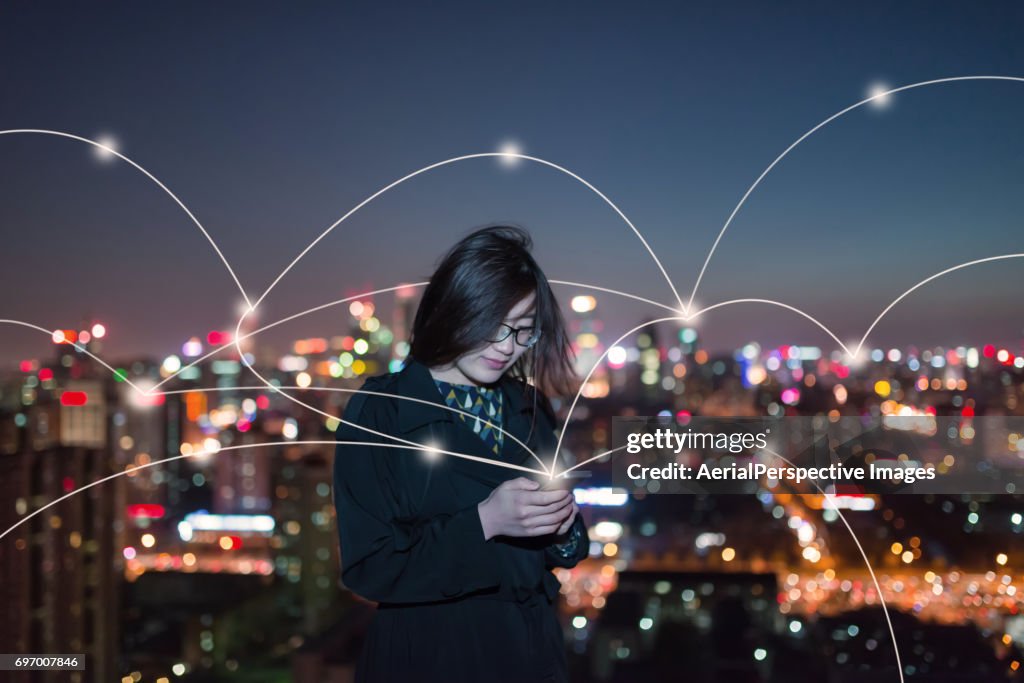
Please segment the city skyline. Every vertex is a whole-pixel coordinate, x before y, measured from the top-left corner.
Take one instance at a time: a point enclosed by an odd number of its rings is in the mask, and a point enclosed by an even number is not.
[[[92,624],[105,638],[75,640],[126,681],[141,676],[215,676],[226,670],[253,677],[301,659],[300,644],[359,620],[359,609],[337,577],[328,466],[336,415],[348,396],[330,384],[357,390],[363,377],[397,361],[408,349],[387,326],[406,327],[411,308],[392,321],[382,321],[376,308],[361,302],[345,311],[348,334],[339,338],[298,340],[292,354],[255,370],[303,404],[252,382],[241,362],[207,359],[180,376],[185,388],[155,394],[146,402],[87,357],[62,343],[54,367],[35,365],[3,378],[2,480],[16,504],[3,515],[11,595],[18,595],[8,639],[50,649]],[[761,482],[756,495],[655,495],[615,486],[614,472],[598,455],[609,450],[610,420],[622,414],[783,415],[859,416],[946,415],[961,426],[948,449],[922,454],[939,471],[986,472],[991,464],[963,450],[976,439],[995,448],[985,453],[1015,472],[1024,440],[981,415],[1020,414],[1023,358],[993,347],[907,355],[873,349],[864,363],[847,365],[814,347],[762,348],[751,345],[718,360],[703,349],[698,331],[688,327],[678,335],[639,334],[635,344],[610,351],[607,371],[593,378],[564,446],[590,476],[573,487],[590,520],[590,556],[577,570],[559,572],[580,680],[589,680],[586,653],[623,668],[651,657],[650,650],[607,649],[602,632],[671,631],[680,620],[717,621],[715,603],[753,580],[747,611],[778,639],[723,657],[756,662],[783,677],[783,663],[770,663],[834,620],[866,636],[852,644],[826,630],[817,636],[845,651],[834,659],[801,655],[816,666],[837,667],[875,657],[889,667],[895,653],[914,665],[956,669],[958,657],[935,664],[936,640],[925,653],[907,646],[909,629],[961,629],[955,646],[963,650],[984,628],[1005,632],[1000,645],[980,647],[974,655],[992,671],[1019,666],[999,659],[1019,636],[1015,538],[1024,530],[1016,496],[839,495],[834,510],[823,497],[784,482]],[[51,545],[74,570],[100,546],[108,598],[82,591],[71,581],[65,599],[89,610],[53,638],[44,627],[58,620],[29,587],[53,585]],[[243,648],[248,633],[222,598],[228,586],[247,595],[262,589],[301,606],[276,633],[278,655],[269,659]],[[168,378],[204,351],[196,340],[176,358],[124,368],[124,381],[153,383]],[[588,300],[572,301],[573,342],[590,354],[601,322]],[[636,595],[668,595],[680,603],[660,616],[636,615],[622,624],[622,602]],[[893,633],[872,618],[872,610],[887,604],[895,622]],[[166,649],[147,633],[181,628]],[[123,601],[122,622],[94,605]],[[103,501],[102,523],[88,524],[95,501]],[[32,563],[42,563],[44,580],[33,578]],[[187,595],[191,609],[169,609]]]

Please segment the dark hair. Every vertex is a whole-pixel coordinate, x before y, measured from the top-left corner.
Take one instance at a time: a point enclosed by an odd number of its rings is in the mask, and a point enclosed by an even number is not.
[[[531,255],[532,239],[526,230],[516,226],[496,225],[475,230],[455,244],[442,259],[425,289],[417,311],[410,336],[410,357],[428,366],[445,365],[488,343],[508,312],[531,292],[535,292],[535,323],[541,332],[540,339],[507,371],[511,376],[524,381],[530,376],[536,388],[548,395],[572,396],[578,388],[578,380],[573,369],[574,355],[567,335],[563,316],[546,277]]]

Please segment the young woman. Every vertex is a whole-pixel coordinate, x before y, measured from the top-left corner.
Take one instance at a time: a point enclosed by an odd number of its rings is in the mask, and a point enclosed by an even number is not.
[[[424,291],[411,332],[409,357],[400,372],[370,377],[348,403],[342,419],[373,431],[342,424],[337,440],[380,443],[370,446],[337,444],[334,469],[334,498],[339,532],[343,583],[355,593],[379,603],[356,668],[356,683],[421,681],[534,683],[568,681],[562,633],[556,614],[559,583],[551,568],[575,566],[588,553],[587,531],[570,491],[550,485],[549,478],[502,466],[494,461],[536,469],[543,467],[517,439],[549,466],[556,446],[554,416],[545,392],[571,395],[578,386],[562,315],[546,278],[531,255],[532,240],[523,229],[501,226],[476,230],[448,251]],[[444,454],[439,451],[472,455],[476,460]]]

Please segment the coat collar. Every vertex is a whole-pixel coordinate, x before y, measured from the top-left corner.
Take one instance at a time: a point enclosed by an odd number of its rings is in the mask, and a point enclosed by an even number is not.
[[[420,399],[420,401],[409,401],[399,400],[397,408],[397,417],[399,430],[406,434],[430,422],[439,421],[453,422],[457,415],[449,410],[436,386],[427,366],[414,359],[409,359],[396,376],[396,393],[404,396]],[[503,393],[503,398],[509,416],[530,412],[530,407],[525,401],[521,391],[514,386],[515,382],[504,376],[497,382]]]
[[[455,413],[447,407],[426,365],[410,357],[395,377],[394,392],[402,396],[419,399],[415,401],[397,400],[397,429],[408,438],[413,438],[410,433],[429,425],[431,432],[446,433],[455,439],[449,445],[459,452],[478,453],[482,456],[514,464],[535,468],[540,466],[520,444],[509,438],[509,433],[535,450],[537,441],[536,433],[527,441],[531,428],[531,404],[526,401],[522,388],[515,379],[503,376],[497,385],[503,391],[504,415],[502,427],[506,433],[500,459],[483,451],[483,444],[467,425],[461,423]],[[462,458],[453,458],[452,466],[457,470],[475,479],[496,485],[505,479],[525,474],[520,471]]]

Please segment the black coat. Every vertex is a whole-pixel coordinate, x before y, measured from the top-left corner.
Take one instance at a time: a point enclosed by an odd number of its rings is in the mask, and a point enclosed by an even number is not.
[[[556,613],[560,584],[550,570],[555,566],[574,567],[587,553],[589,544],[581,515],[566,536],[516,537],[497,536],[485,541],[477,507],[501,481],[524,476],[544,482],[544,476],[450,455],[433,456],[344,423],[337,430],[337,439],[399,446],[337,444],[334,468],[334,497],[340,541],[343,583],[355,593],[379,603],[356,672],[356,683],[403,681],[490,682],[563,682],[568,680],[562,632]],[[400,372],[368,378],[361,390],[394,394],[423,401],[419,402],[359,392],[352,396],[342,419],[401,439],[454,452],[494,459],[486,445],[457,414],[447,409],[427,367],[411,359]],[[523,383],[504,376],[499,384],[504,394],[502,428],[528,445],[549,466],[557,442],[551,409],[537,409],[530,441],[532,402],[527,402]],[[534,469],[542,466],[506,433],[500,460]],[[579,541],[574,553],[565,558],[553,545],[572,535]],[[548,405],[542,395],[537,407]]]

